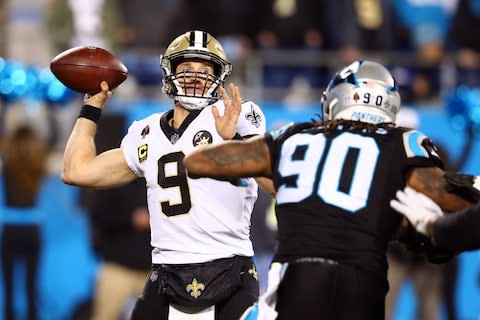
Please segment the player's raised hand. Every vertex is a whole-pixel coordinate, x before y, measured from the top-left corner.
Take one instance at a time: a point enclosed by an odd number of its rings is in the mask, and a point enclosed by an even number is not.
[[[428,197],[407,186],[404,190],[397,191],[396,196],[397,198],[390,201],[390,206],[397,211],[406,217],[418,232],[428,236],[427,225],[443,215],[441,208],[432,200]]]
[[[217,131],[223,138],[227,140],[231,139],[235,136],[236,132],[237,123],[241,110],[242,101],[238,87],[233,84],[229,85],[232,96],[231,99],[228,95],[226,90],[222,87],[219,88],[221,97],[222,97],[225,106],[223,115],[220,115],[218,108],[214,105],[211,109],[215,119],[215,123]]]
[[[106,81],[102,81],[100,85],[101,91],[93,95],[85,94],[84,99],[83,101],[84,105],[88,105],[102,109],[105,103],[111,96],[112,95],[112,91],[110,91],[108,83]]]

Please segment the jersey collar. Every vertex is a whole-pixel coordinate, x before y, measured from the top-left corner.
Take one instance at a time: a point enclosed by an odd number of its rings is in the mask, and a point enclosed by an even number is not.
[[[173,118],[173,110],[166,112],[161,116],[160,121],[160,125],[161,129],[169,140],[174,144],[181,136],[191,123],[196,119],[203,109],[201,110],[194,110],[190,112],[178,129],[174,128],[168,124],[169,120]]]

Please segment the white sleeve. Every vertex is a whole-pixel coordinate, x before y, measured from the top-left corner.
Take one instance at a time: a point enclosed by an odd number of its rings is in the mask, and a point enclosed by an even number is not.
[[[137,136],[141,136],[137,129],[138,127],[138,123],[136,120],[129,128],[127,134],[123,138],[121,142],[121,148],[124,154],[127,163],[129,167],[138,177],[144,177],[138,158],[138,154],[141,147],[142,146],[138,145],[138,140]]]
[[[258,105],[251,101],[247,101],[242,104],[242,109],[238,120],[237,127],[237,133],[241,136],[248,136],[261,134],[265,133],[266,129],[266,120],[265,116],[263,112]]]

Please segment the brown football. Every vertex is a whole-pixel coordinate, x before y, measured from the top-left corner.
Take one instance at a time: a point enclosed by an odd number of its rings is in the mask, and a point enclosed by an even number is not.
[[[128,70],[124,64],[110,52],[104,49],[93,46],[83,46],[69,49],[57,55],[50,63],[50,69],[60,82],[72,90],[83,93],[93,94],[100,91],[100,84],[104,79],[109,85],[110,90],[113,90],[126,80],[128,74]]]

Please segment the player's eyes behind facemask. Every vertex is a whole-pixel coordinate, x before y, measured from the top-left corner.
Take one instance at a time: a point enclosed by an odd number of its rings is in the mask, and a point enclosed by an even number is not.
[[[211,86],[211,84],[215,81],[215,76],[211,74],[208,73],[208,71],[199,72],[189,71],[182,71],[173,75],[172,78],[173,79],[183,83],[195,83],[196,81],[209,82]]]
[[[172,79],[179,84],[185,96],[190,97],[203,97],[210,87],[214,84],[215,80],[214,76],[208,73],[208,71],[202,72],[191,72],[183,71],[185,72],[180,72],[173,75]]]

